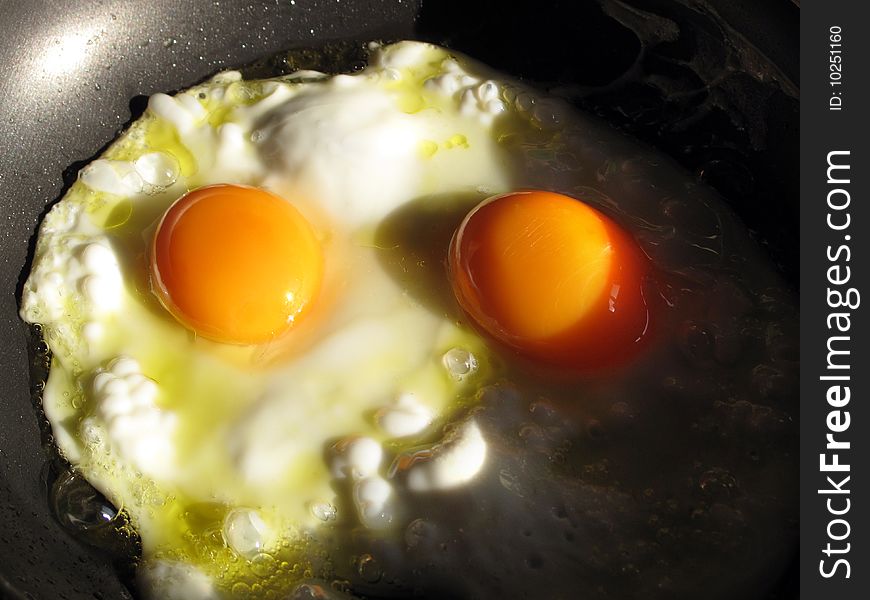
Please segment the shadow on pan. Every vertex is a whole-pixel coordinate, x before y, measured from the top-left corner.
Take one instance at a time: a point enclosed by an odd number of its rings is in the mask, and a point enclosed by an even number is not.
[[[135,1],[69,2],[61,10],[49,2],[0,3],[3,12],[1,57],[7,66],[7,77],[0,85],[0,199],[9,228],[3,233],[3,290],[16,289],[40,213],[62,193],[63,172],[73,164],[95,154],[129,119],[130,98],[187,86],[222,68],[242,65],[285,48],[317,45],[325,40],[417,37],[452,46],[500,69],[548,87],[669,154],[722,193],[766,247],[787,279],[797,288],[798,135],[797,40],[798,9],[789,2],[715,2],[690,9],[675,0],[648,1],[554,2],[519,15],[495,1],[391,2],[248,2],[238,1],[152,2],[146,12]],[[49,510],[47,454],[40,444],[40,423],[30,400],[26,327],[16,319],[16,299],[8,292],[2,298],[4,347],[0,437],[0,598],[129,598],[105,552],[69,537]],[[798,597],[795,562],[770,593],[771,600]]]

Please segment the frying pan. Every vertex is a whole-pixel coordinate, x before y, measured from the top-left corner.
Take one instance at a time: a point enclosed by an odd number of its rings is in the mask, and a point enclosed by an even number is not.
[[[633,134],[659,146],[718,189],[729,199],[795,287],[797,267],[797,143],[797,6],[786,0],[718,2],[591,2],[557,1],[516,11],[506,3],[478,1],[359,0],[190,0],[186,1],[70,0],[65,2],[0,0],[0,211],[3,225],[0,294],[2,353],[0,392],[0,598],[130,598],[104,553],[70,537],[48,510],[45,436],[30,395],[27,327],[17,318],[20,291],[39,218],[73,180],[77,170],[142,110],[145,95],[188,86],[223,68],[238,67],[287,48],[319,45],[328,40],[421,38],[439,42],[468,53],[504,71],[553,87],[585,108],[602,115]],[[717,67],[736,74],[727,90],[704,94]],[[771,597],[793,597],[795,575],[792,569]],[[686,80],[699,91],[695,96],[677,93]],[[665,78],[648,78],[657,69]]]

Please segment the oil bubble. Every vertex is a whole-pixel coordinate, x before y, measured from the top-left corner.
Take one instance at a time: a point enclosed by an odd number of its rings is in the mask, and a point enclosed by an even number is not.
[[[382,575],[380,566],[375,558],[369,554],[364,554],[357,560],[357,572],[362,579],[368,583],[375,583],[381,579]]]
[[[88,530],[106,525],[114,521],[118,514],[118,510],[99,492],[84,479],[72,472],[66,472],[57,479],[52,487],[52,507],[58,520],[66,527],[75,530]]]
[[[478,363],[476,357],[469,352],[460,348],[452,348],[443,355],[442,362],[450,375],[457,381],[462,381],[465,377],[473,374],[478,369]]]
[[[260,577],[265,577],[271,575],[276,569],[276,561],[273,556],[267,553],[260,553],[251,560],[251,571],[256,575]]]

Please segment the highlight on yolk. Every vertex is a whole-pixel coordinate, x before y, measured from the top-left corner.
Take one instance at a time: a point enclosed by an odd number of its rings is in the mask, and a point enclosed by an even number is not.
[[[553,192],[530,191],[511,193],[486,200],[468,214],[452,238],[448,262],[453,288],[460,305],[485,332],[524,355],[552,364],[580,370],[617,365],[634,355],[649,330],[648,310],[642,287],[648,262],[633,239],[611,219],[579,200]]]
[[[251,344],[265,342],[283,333],[303,316],[319,291],[323,274],[323,258],[320,245],[310,224],[289,202],[261,189],[238,185],[222,184],[198,188],[184,195],[167,210],[156,232],[152,248],[150,265],[153,289],[163,304],[183,325],[212,340],[235,344]]]

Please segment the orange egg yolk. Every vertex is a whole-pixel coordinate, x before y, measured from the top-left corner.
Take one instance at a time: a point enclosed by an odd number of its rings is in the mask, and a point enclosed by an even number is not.
[[[282,334],[305,314],[318,293],[323,275],[323,259],[321,246],[310,224],[289,202],[261,189],[227,184],[198,188],[184,195],[167,210],[155,234],[150,263],[153,290],[170,313],[181,323],[201,336],[224,343],[251,344],[266,342]]]
[[[611,219],[583,202],[557,193],[532,191],[511,193],[484,201],[467,215],[453,237],[448,260],[453,288],[460,305],[485,332],[522,354],[552,364],[580,369],[614,366],[633,356],[649,330],[649,312],[642,288],[648,262],[633,239]]]

